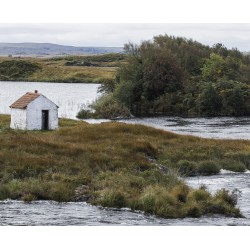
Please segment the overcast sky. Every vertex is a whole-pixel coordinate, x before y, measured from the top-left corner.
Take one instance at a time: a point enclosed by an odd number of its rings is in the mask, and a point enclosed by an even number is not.
[[[130,23],[124,24],[115,23],[105,24],[89,24],[85,23],[77,24],[36,24],[29,23],[27,24],[0,24],[0,42],[12,42],[16,43],[21,42],[42,42],[55,43],[64,45],[83,46],[123,46],[124,43],[130,41],[138,43],[143,40],[148,40],[160,34],[165,34],[190,38],[211,46],[216,43],[221,43],[230,48],[235,47],[242,51],[250,51],[250,23],[242,24],[238,23],[234,24],[179,24],[172,24],[168,23],[162,24],[149,24],[145,23],[139,24],[134,24]]]

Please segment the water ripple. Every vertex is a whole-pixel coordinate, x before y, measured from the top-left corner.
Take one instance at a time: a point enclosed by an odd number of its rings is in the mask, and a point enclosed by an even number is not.
[[[161,226],[165,225],[172,226],[192,226],[196,225],[203,226],[250,226],[250,192],[249,188],[250,184],[249,174],[245,173],[229,173],[212,176],[196,177],[190,177],[185,179],[188,184],[195,188],[199,187],[201,184],[205,184],[212,193],[221,188],[226,188],[230,190],[237,188],[243,192],[238,202],[238,205],[246,218],[231,218],[219,215],[208,216],[204,216],[200,218],[170,219],[163,219],[155,216],[147,215],[139,211],[132,211],[126,208],[122,209],[115,209],[103,208],[90,205],[85,202],[79,202],[59,203],[51,201],[35,201],[29,204],[26,204],[21,201],[6,200],[0,202],[0,225],[40,225],[51,225],[64,226],[68,225],[91,226],[113,225],[126,226],[136,225],[145,226]]]

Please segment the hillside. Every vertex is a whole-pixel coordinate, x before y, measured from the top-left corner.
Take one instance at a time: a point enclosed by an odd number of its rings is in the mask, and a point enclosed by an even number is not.
[[[3,56],[10,56],[8,55],[17,56],[22,56],[28,57],[26,56],[41,57],[58,56],[65,55],[88,55],[97,54],[116,53],[121,52],[123,51],[122,47],[82,47],[68,46],[49,43],[0,43],[0,55]]]

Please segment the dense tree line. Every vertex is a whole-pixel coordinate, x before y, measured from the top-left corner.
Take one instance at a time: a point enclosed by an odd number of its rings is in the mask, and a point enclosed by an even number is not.
[[[124,112],[124,105],[130,113],[134,115],[171,115],[194,116],[211,116],[232,115],[237,116],[250,115],[250,59],[249,55],[245,55],[235,48],[229,49],[219,43],[211,47],[189,39],[164,35],[159,36],[154,37],[152,41],[143,41],[140,45],[131,43],[125,44],[124,48],[127,63],[120,66],[117,72],[116,79],[111,80],[102,85],[100,90],[108,95],[101,98],[102,105],[112,107],[111,103],[115,103],[116,113],[120,104]]]

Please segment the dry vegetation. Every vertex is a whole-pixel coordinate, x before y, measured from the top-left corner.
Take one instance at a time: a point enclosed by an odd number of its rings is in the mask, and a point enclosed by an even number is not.
[[[235,206],[238,198],[225,190],[220,190],[213,196],[203,187],[196,190],[189,187],[178,177],[179,169],[185,174],[190,172],[198,174],[210,174],[209,170],[204,171],[204,166],[210,166],[214,172],[214,165],[220,169],[220,162],[224,161],[223,166],[228,165],[232,162],[239,162],[244,168],[249,168],[250,156],[250,143],[246,141],[225,141],[201,139],[189,136],[183,136],[139,125],[131,125],[120,123],[88,124],[84,122],[62,119],[60,121],[60,128],[56,131],[16,131],[9,129],[10,116],[0,115],[0,199],[22,199],[27,202],[36,199],[49,199],[59,201],[69,201],[86,200],[92,204],[110,207],[129,207],[134,210],[140,210],[167,218],[171,218],[191,216],[196,217],[209,213],[218,213],[230,216],[240,216],[240,212]]]
[[[119,57],[115,54],[107,54],[109,55],[89,56],[72,56],[52,58],[12,58],[0,57],[0,80],[8,81],[23,81],[46,82],[55,82],[98,83],[102,82],[105,79],[109,79],[114,77],[117,68],[119,64],[123,62],[123,59]],[[23,74],[17,75],[10,72],[6,73],[6,68],[8,69],[13,68],[13,72],[19,71],[20,65],[12,65],[19,62],[29,63],[35,66],[36,70],[32,71],[28,74]],[[21,68],[26,73],[29,69],[22,67]],[[1,66],[2,61],[3,62],[10,64]]]

